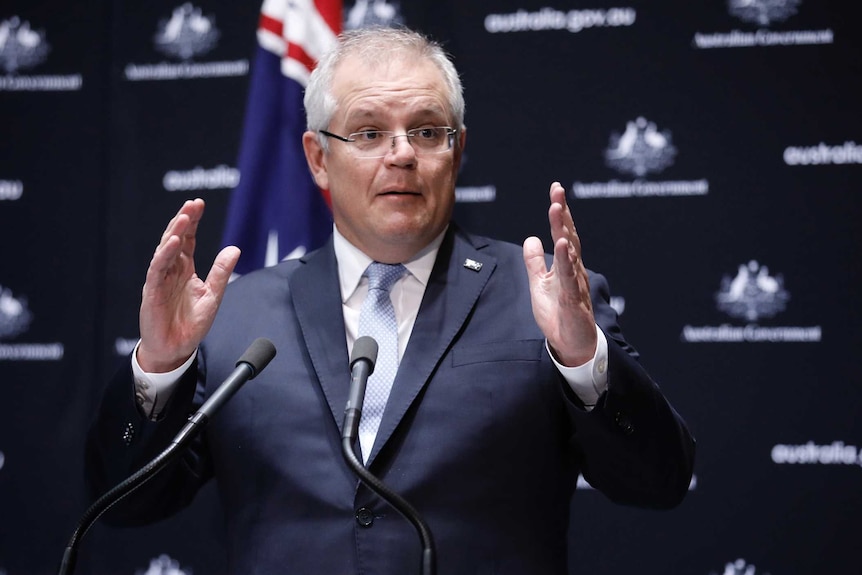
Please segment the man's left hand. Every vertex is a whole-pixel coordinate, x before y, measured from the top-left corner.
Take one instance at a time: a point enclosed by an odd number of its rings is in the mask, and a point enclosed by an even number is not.
[[[592,359],[596,351],[597,337],[587,272],[582,260],[581,246],[571,213],[566,202],[565,191],[558,181],[550,186],[550,207],[548,212],[554,255],[553,264],[549,271],[546,266],[544,249],[541,240],[534,236],[527,238],[523,245],[523,253],[530,284],[532,307],[535,319],[557,360],[566,367],[577,367]]]

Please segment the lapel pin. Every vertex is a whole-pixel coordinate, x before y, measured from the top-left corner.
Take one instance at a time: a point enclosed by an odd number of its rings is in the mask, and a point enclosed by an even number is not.
[[[469,258],[464,260],[464,267],[473,271],[478,272],[482,269],[483,264],[482,263]]]

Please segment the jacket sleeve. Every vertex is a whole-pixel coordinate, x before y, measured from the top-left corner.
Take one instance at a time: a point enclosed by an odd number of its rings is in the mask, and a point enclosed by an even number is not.
[[[642,507],[670,508],[679,504],[687,493],[693,473],[695,441],[686,424],[639,362],[637,351],[626,341],[618,324],[616,312],[609,306],[609,290],[606,280],[601,275],[591,274],[590,281],[595,319],[608,339],[608,388],[600,397],[594,409],[588,412],[582,409],[575,395],[563,385],[574,426],[573,442],[581,453],[583,476],[591,485],[615,502]]]
[[[86,484],[92,501],[123,481],[162,453],[170,444],[200,404],[203,386],[198,384],[204,373],[202,354],[198,354],[199,358],[182,377],[160,420],[152,421],[143,416],[136,403],[130,361],[116,373],[109,383],[88,434],[85,457]],[[206,452],[205,437],[201,432],[192,443],[158,473],[111,508],[103,517],[108,524],[128,526],[150,523],[170,516],[189,504],[197,491],[212,475],[212,466]]]

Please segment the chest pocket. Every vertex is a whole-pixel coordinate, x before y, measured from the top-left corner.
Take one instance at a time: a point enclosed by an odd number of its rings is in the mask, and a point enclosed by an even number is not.
[[[480,363],[494,362],[521,361],[541,361],[545,351],[544,340],[533,339],[529,340],[503,341],[491,342],[473,345],[464,345],[453,348],[452,353],[452,366],[457,367]]]

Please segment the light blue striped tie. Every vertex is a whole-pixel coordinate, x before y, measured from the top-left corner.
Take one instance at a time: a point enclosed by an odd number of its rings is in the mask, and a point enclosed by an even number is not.
[[[401,263],[395,265],[372,262],[363,275],[369,279],[369,289],[360,311],[358,336],[369,335],[377,341],[379,349],[374,371],[368,380],[359,428],[360,441],[363,457],[367,459],[370,454],[398,367],[398,342],[397,323],[390,295],[390,291],[395,282],[407,271]]]

